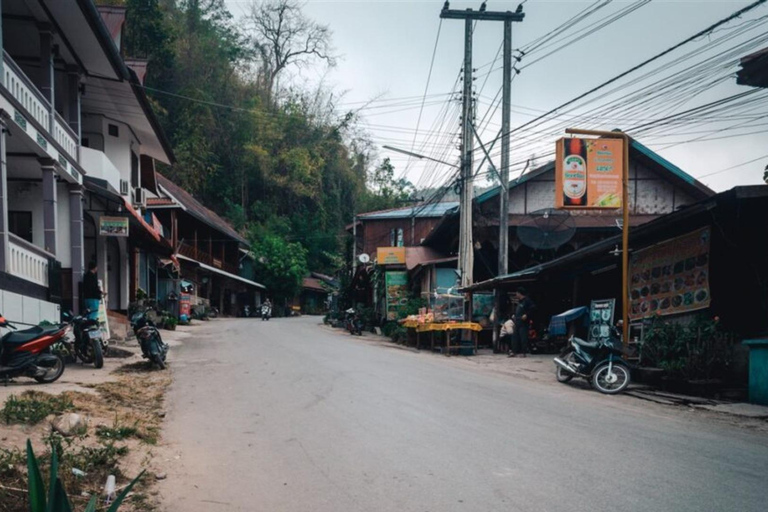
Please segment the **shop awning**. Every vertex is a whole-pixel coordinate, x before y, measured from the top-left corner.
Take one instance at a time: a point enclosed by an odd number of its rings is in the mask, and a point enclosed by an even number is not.
[[[588,325],[588,308],[584,306],[574,308],[559,314],[551,317],[549,328],[549,335],[559,336],[567,334],[567,323],[581,318],[584,326]]]
[[[205,264],[191,258],[186,257],[180,254],[176,254],[177,258],[190,262],[199,266],[199,267],[212,272],[217,273],[226,277],[243,282],[249,285],[262,289],[267,289],[264,285],[258,283],[236,275],[230,273],[212,266]]]

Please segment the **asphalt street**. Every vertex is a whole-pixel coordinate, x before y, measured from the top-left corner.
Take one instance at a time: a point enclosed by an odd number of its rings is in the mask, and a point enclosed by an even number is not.
[[[216,320],[199,327],[183,346],[174,348],[171,357],[175,380],[170,393],[165,438],[169,446],[164,457],[168,478],[159,483],[165,510],[186,512],[228,510],[279,512],[399,511],[438,512],[461,511],[716,511],[765,512],[768,508],[768,436],[696,414],[625,397],[610,397],[579,387],[548,383],[505,376],[456,364],[458,359],[388,347],[321,326],[318,316],[263,322],[257,319]]]

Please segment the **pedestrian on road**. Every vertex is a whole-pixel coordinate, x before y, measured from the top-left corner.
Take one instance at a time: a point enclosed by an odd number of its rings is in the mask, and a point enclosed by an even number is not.
[[[519,287],[516,292],[516,296],[518,303],[514,316],[514,331],[512,337],[512,343],[509,357],[527,357],[528,347],[528,341],[529,321],[532,313],[535,309],[535,305],[528,295],[527,290],[523,287]]]
[[[99,284],[97,274],[98,268],[96,262],[89,262],[88,271],[83,278],[82,285],[82,294],[84,301],[85,308],[90,311],[88,314],[88,318],[97,321],[100,302],[102,298],[103,294]]]
[[[501,346],[507,346],[511,353],[513,336],[515,328],[515,324],[514,322],[513,315],[510,314],[508,318],[502,323],[499,336]]]

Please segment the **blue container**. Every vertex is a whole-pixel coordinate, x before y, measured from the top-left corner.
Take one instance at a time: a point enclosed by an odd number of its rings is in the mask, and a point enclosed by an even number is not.
[[[762,405],[768,405],[768,339],[743,340],[743,345],[748,346],[750,350],[749,359],[749,399],[750,403]]]

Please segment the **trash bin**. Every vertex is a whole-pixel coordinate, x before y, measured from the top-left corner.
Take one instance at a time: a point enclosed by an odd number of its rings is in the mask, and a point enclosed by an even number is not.
[[[744,340],[743,345],[749,346],[749,402],[761,405],[768,405],[768,338],[763,339]]]

